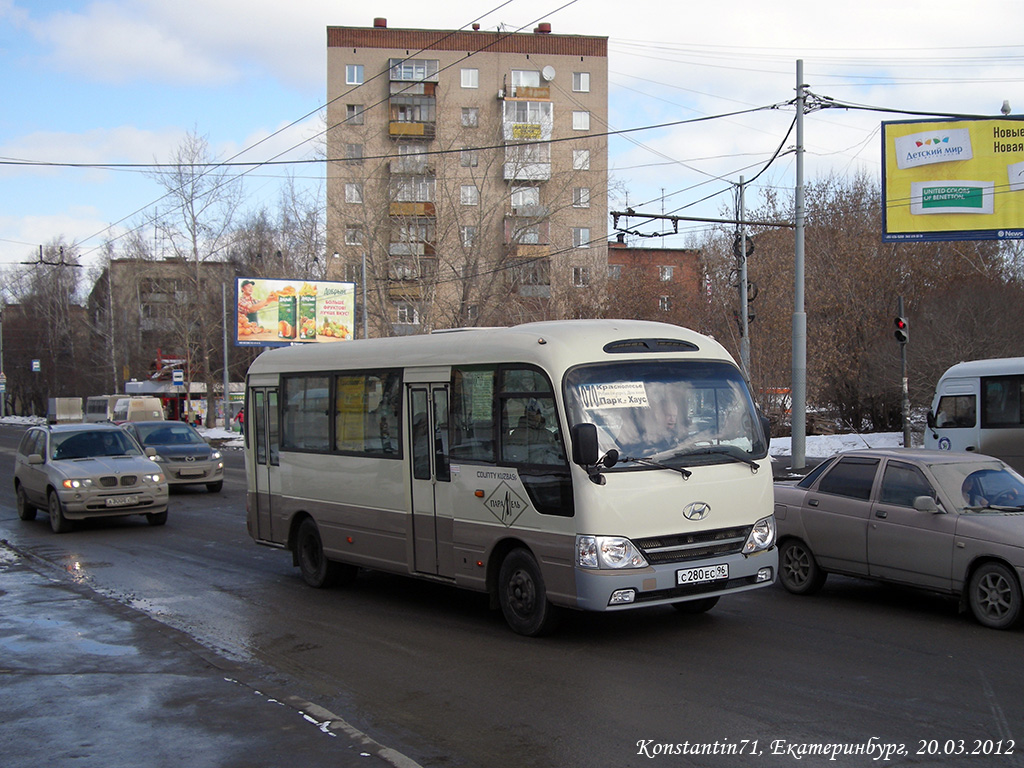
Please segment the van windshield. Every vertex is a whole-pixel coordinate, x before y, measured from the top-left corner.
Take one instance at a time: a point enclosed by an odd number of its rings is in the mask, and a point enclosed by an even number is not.
[[[622,456],[650,458],[671,465],[690,465],[726,461],[731,458],[758,459],[767,456],[767,445],[746,386],[738,369],[726,362],[658,361],[630,361],[620,363],[582,366],[571,370],[565,377],[565,401],[570,424],[590,422],[597,426],[601,453],[615,448]]]

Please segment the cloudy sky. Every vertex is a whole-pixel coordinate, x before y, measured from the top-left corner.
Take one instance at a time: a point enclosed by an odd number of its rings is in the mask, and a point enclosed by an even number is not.
[[[733,203],[731,190],[741,175],[758,178],[748,193],[748,208],[769,187],[792,196],[794,156],[784,153],[758,176],[780,146],[792,148],[791,123],[797,59],[804,60],[804,79],[813,94],[848,104],[929,112],[997,115],[1004,100],[1024,113],[1024,17],[1019,0],[861,0],[856,4],[796,0],[671,3],[660,0],[523,0],[440,3],[382,0],[371,5],[325,1],[131,0],[0,0],[0,267],[33,259],[39,246],[59,238],[78,245],[86,260],[95,258],[104,241],[140,223],[160,200],[161,188],[144,170],[65,166],[166,162],[190,131],[205,137],[218,160],[311,159],[325,99],[327,25],[372,26],[374,16],[386,17],[390,27],[458,29],[479,21],[483,29],[532,30],[540,20],[550,22],[555,33],[608,36],[611,131],[680,122],[675,126],[627,133],[611,141],[610,162],[617,196],[611,207],[715,217]],[[879,122],[900,117],[876,111],[829,109],[807,115],[805,133],[808,180],[831,172],[880,174]],[[249,207],[274,204],[286,174],[313,184],[323,173],[317,164],[261,168],[244,177]],[[693,225],[665,244],[683,246],[699,225]],[[780,109],[727,115],[774,104]]]

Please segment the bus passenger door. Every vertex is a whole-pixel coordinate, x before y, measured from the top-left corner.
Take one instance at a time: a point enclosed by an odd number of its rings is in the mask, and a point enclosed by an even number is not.
[[[255,517],[254,537],[259,540],[284,544],[284,540],[275,540],[272,520],[273,498],[278,491],[276,469],[279,464],[278,445],[278,391],[276,387],[261,387],[250,389],[249,413],[245,414],[246,428],[252,431],[248,438],[252,440],[253,478],[253,507],[251,512]]]
[[[447,453],[448,433],[448,384],[416,384],[409,387],[409,444],[412,463],[412,521],[414,545],[414,571],[450,577],[454,575],[453,534],[453,519],[450,498],[450,476]]]

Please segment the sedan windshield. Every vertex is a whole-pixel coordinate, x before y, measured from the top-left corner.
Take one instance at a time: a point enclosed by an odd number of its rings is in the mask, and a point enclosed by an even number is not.
[[[598,426],[600,451],[617,450],[622,457],[645,458],[676,466],[763,458],[767,453],[767,445],[747,389],[740,373],[734,366],[724,362],[630,362],[579,367],[569,372],[564,380],[569,423],[592,423]]]
[[[1008,509],[1016,510],[1024,508],[1024,478],[999,460],[934,464],[929,468],[950,496],[967,511],[1003,510]]]
[[[141,442],[146,446],[155,446],[205,444],[205,440],[195,429],[185,423],[169,422],[160,424],[139,426],[135,428]]]

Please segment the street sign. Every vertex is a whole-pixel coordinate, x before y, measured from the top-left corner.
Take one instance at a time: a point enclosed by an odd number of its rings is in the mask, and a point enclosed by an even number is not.
[[[41,364],[39,359],[33,359],[31,362],[31,368],[32,372],[41,372]]]
[[[184,378],[182,370],[173,370],[172,375],[173,385],[184,386]]]

